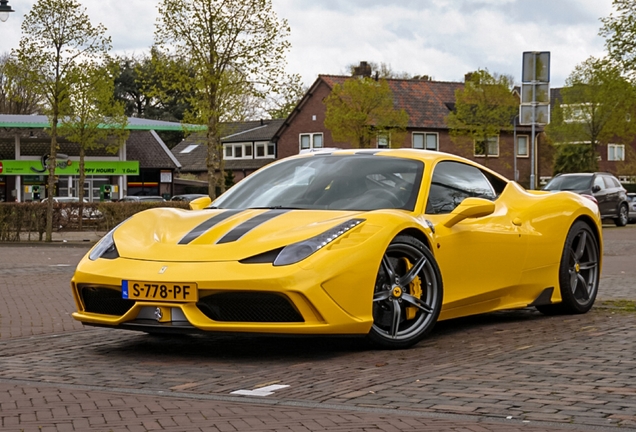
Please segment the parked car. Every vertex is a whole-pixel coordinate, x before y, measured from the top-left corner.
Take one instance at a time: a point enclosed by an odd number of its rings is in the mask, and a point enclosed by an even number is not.
[[[628,222],[631,223],[636,223],[636,193],[627,193],[627,195],[629,202],[629,207]]]
[[[176,195],[171,198],[171,201],[182,201],[189,202],[195,199],[208,196],[209,195],[203,194],[183,194],[179,195]]]
[[[191,210],[159,207],[140,212],[106,234],[79,263],[71,284],[77,309],[72,316],[85,324],[155,333],[170,332],[209,332],[312,335],[361,335],[379,347],[394,349],[408,348],[426,336],[438,320],[531,306],[544,313],[585,313],[592,307],[598,291],[602,250],[601,222],[595,202],[574,193],[535,194],[474,162],[448,153],[408,149],[340,150],[295,156],[271,164],[242,180],[214,201],[203,197],[190,203]]]
[[[73,223],[77,223],[79,220],[78,216],[79,212],[79,197],[57,196],[59,197],[52,197],[55,207],[60,207],[60,224],[65,227],[69,222]],[[96,221],[103,218],[103,214],[98,209],[91,207],[83,207],[82,218],[83,222],[90,221]],[[41,202],[47,204],[48,198],[44,198]],[[84,203],[88,204],[90,202],[84,197]]]
[[[118,202],[165,202],[166,200],[161,196],[125,196],[118,200]]]
[[[558,175],[549,181],[543,190],[552,191],[569,191],[594,198],[598,204],[602,219],[612,219],[617,226],[624,226],[628,223],[629,205],[626,190],[615,176],[609,173],[596,172],[598,173],[571,173]]]

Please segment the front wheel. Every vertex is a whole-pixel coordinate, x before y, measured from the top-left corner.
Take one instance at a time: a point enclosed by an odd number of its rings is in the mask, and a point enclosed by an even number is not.
[[[441,273],[434,257],[428,248],[416,238],[404,234],[395,238],[388,247],[384,255],[377,275],[373,300],[373,313],[374,323],[367,338],[378,347],[389,349],[404,349],[416,344],[430,332],[436,323],[441,310],[443,291]]]
[[[629,211],[627,205],[623,204],[622,203],[619,209],[619,215],[614,221],[616,226],[622,227],[627,225],[629,217],[628,215]]]
[[[571,228],[567,236],[562,255],[559,271],[559,281],[562,303],[558,304],[545,305],[537,308],[542,313],[549,315],[560,313],[573,314],[585,313],[590,310],[594,303],[597,295],[600,277],[600,252],[598,240],[595,234],[586,223],[578,221]]]

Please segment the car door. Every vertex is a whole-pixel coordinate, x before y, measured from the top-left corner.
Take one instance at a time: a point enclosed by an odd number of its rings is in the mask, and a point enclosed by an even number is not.
[[[592,187],[594,197],[597,199],[600,212],[603,217],[609,216],[613,216],[615,212],[611,207],[611,202],[608,195],[609,191],[604,180],[602,175],[595,175]]]
[[[493,179],[488,178],[489,174],[472,165],[453,161],[444,161],[437,164],[434,171],[427,201],[426,217],[433,222],[436,229],[436,238],[435,253],[441,268],[445,288],[444,301],[450,307],[461,307],[464,302],[491,301],[504,295],[503,289],[518,284],[525,259],[528,235],[522,235],[522,222],[518,215],[520,210],[509,207],[505,195],[515,193],[508,190],[507,183],[499,179],[497,185],[493,185]],[[442,222],[448,218],[448,214],[464,199],[473,196],[495,201],[495,212],[487,216],[464,220],[449,228],[445,227]]]
[[[621,197],[623,189],[618,180],[610,176],[602,175],[603,179],[605,183],[607,190],[607,207],[608,213],[618,216],[618,212],[619,206],[622,201]]]

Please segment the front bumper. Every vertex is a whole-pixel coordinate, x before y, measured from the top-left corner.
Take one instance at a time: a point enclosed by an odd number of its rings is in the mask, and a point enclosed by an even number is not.
[[[306,263],[274,268],[271,264],[243,264],[236,262],[202,262],[198,263],[143,261],[120,258],[114,260],[100,259],[93,261],[85,259],[79,265],[71,283],[77,310],[72,316],[83,324],[153,332],[215,332],[283,334],[367,334],[372,324],[372,297],[378,263],[362,265],[349,254],[324,262]],[[123,280],[151,281],[155,283],[197,283],[199,298],[197,302],[185,302],[123,299],[121,293]]]

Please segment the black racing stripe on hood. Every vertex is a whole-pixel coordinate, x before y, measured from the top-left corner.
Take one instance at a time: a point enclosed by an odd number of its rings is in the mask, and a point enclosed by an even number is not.
[[[216,242],[219,244],[233,242],[239,239],[248,232],[260,225],[274,218],[290,211],[290,210],[285,209],[283,210],[270,210],[244,222],[236,227],[219,240]]]
[[[182,238],[177,244],[188,244],[209,230],[215,225],[232,216],[242,212],[244,210],[228,210],[224,212],[216,215],[200,224]]]

